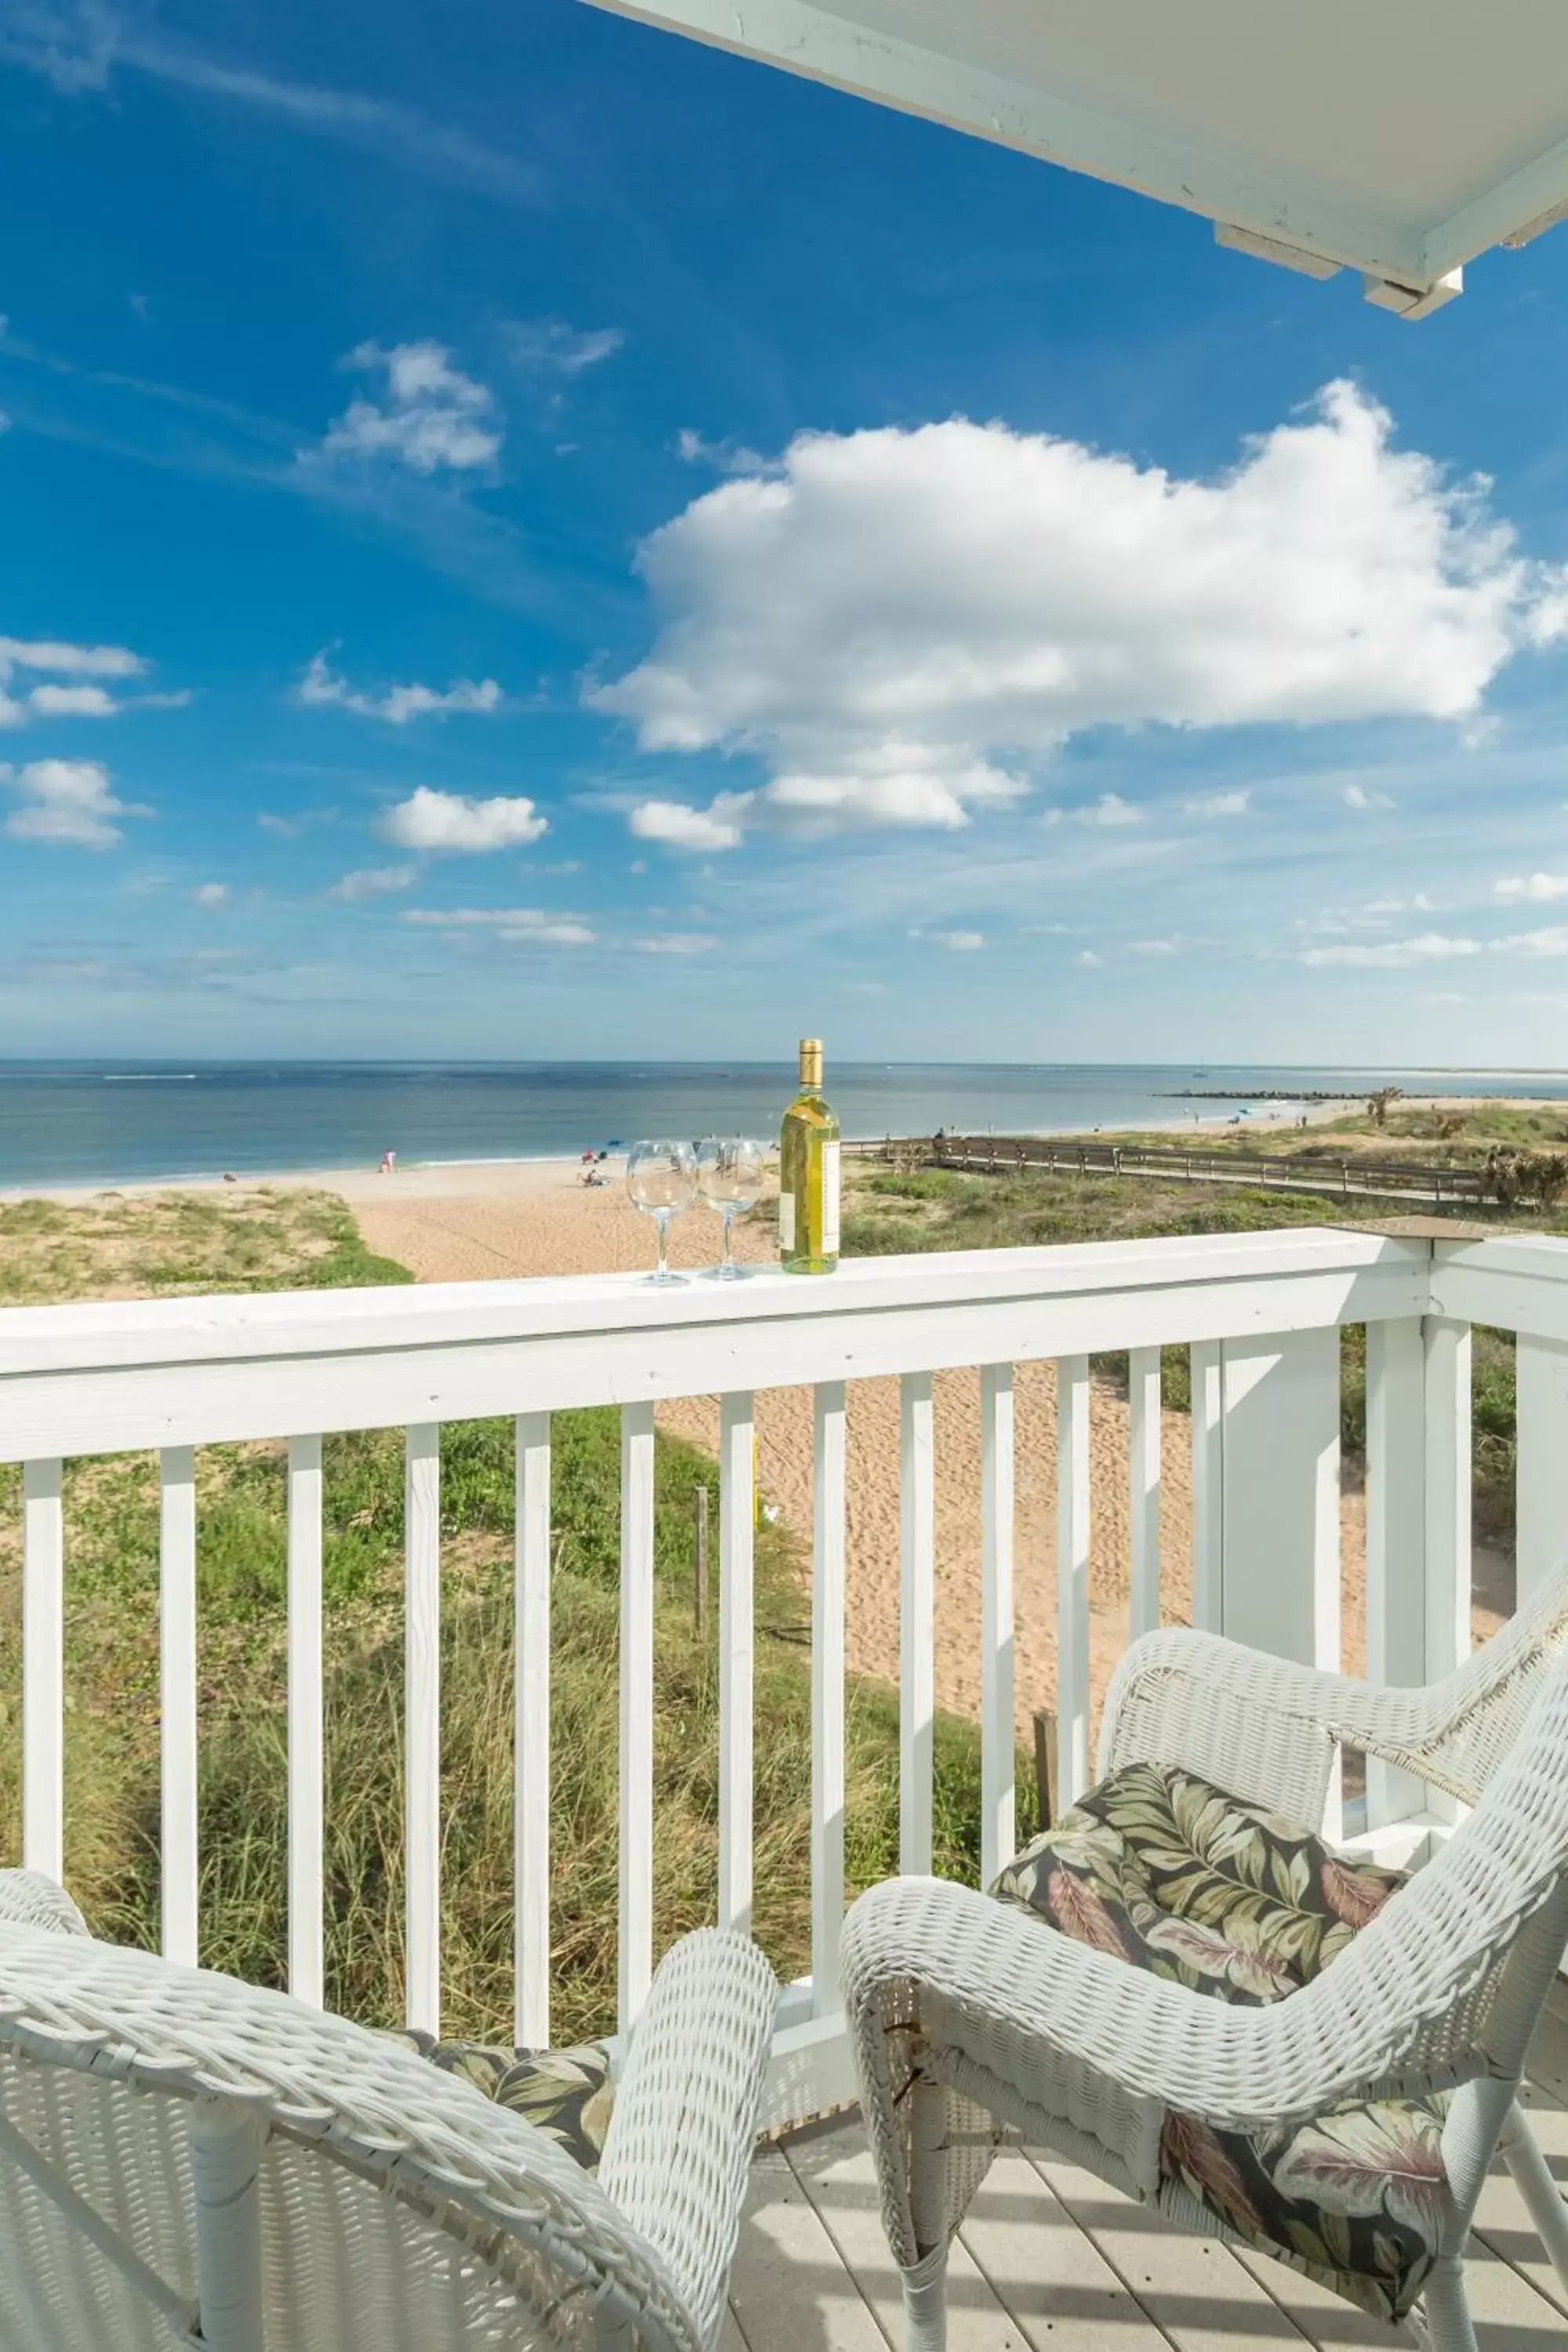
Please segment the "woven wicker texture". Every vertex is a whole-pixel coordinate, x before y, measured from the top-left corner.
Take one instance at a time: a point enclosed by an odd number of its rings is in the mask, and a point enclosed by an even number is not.
[[[585,2342],[620,2327],[660,2352],[709,2352],[719,2326],[773,2020],[774,1984],[764,1959],[745,1941],[709,1932],[684,1940],[662,1965],[626,2067],[626,2127],[613,2129],[605,2158],[613,2195],[525,2122],[394,2042],[286,1998],[85,1937],[57,1903],[52,1924],[0,1926],[0,2096],[12,2133],[0,2132],[0,2344],[64,2351],[164,2347],[182,2340],[146,2284],[91,2242],[95,2225],[194,2310],[195,2289],[190,2122],[193,2102],[205,2095],[248,2107],[268,2129],[259,2175],[263,2282],[268,2352],[395,2346],[412,2351]],[[39,1893],[5,1873],[0,1915],[41,1904]]]
[[[1101,1738],[1103,1769],[1142,1761],[1182,1767],[1315,1828],[1341,1742],[1398,1763],[1476,1806],[1430,1864],[1394,1895],[1323,1974],[1268,2008],[1235,2009],[1058,1935],[984,1895],[949,1885],[903,1879],[864,1895],[847,1916],[841,1959],[845,1999],[889,2241],[908,2283],[921,2342],[938,2342],[930,2275],[1005,2130],[1013,2126],[1177,2213],[1158,2176],[1159,2129],[1171,2109],[1225,2128],[1250,2129],[1351,2102],[1458,2086],[1443,2139],[1450,2206],[1443,2258],[1457,2260],[1476,2194],[1510,2110],[1527,2045],[1568,1932],[1568,1574],[1447,1683],[1426,1691],[1382,1691],[1188,1632],[1161,1632],[1133,1645],[1112,1685]],[[1179,2219],[1212,2228],[1192,2198]]]

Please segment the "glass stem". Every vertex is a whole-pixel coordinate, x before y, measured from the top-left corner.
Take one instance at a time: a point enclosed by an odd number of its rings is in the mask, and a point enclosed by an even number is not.
[[[669,1275],[668,1260],[668,1239],[669,1217],[669,1210],[656,1211],[656,1222],[658,1233],[658,1249],[657,1279],[667,1280]]]
[[[734,1269],[732,1252],[732,1235],[734,1211],[732,1206],[726,1205],[723,1211],[723,1245],[721,1272],[727,1276],[732,1276]]]

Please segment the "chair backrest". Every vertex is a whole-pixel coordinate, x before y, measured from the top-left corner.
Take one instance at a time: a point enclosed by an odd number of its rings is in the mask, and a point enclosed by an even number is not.
[[[1566,1564],[1489,1641],[1472,1654],[1447,1682],[1428,1695],[1445,1717],[1441,1730],[1414,1740],[1406,1753],[1423,1780],[1471,1805],[1479,1801],[1513,1750],[1559,1658],[1568,1645],[1568,1568]]]
[[[1387,2022],[1389,2074],[1441,2081],[1478,2073],[1516,2078],[1568,1936],[1568,1658],[1526,1622],[1498,1658],[1478,1654],[1475,1711],[1481,1728],[1458,1737],[1475,1769],[1479,1801],[1448,1839],[1361,1932],[1320,1980],[1326,1999],[1351,2012],[1377,2011]],[[1512,1742],[1499,1757],[1504,1726],[1512,1723]]]
[[[76,2352],[170,2352],[195,2322],[201,2247],[205,2118],[252,2116],[265,2135],[258,2161],[259,2272],[267,2352],[472,2352],[474,2348],[590,2344],[619,2326],[658,2352],[700,2352],[700,2333],[656,2254],[638,2240],[593,2179],[524,2121],[394,2042],[286,1998],[134,1952],[28,1926],[0,1926],[0,2340]],[[245,2347],[264,2340],[241,2330],[220,2339]]]

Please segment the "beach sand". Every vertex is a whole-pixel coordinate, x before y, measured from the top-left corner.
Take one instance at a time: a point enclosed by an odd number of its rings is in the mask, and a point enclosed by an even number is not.
[[[286,1175],[259,1181],[335,1192],[352,1206],[369,1247],[406,1265],[421,1282],[457,1281],[643,1270],[653,1264],[654,1229],[628,1202],[617,1160],[604,1188],[584,1188],[576,1160],[416,1166],[385,1178],[364,1169]],[[851,1670],[897,1682],[899,1672],[899,1382],[889,1378],[855,1381],[849,1388],[847,1556],[847,1658]],[[941,1705],[973,1717],[979,1709],[981,1455],[978,1371],[939,1372],[934,1382],[937,1568],[937,1693]],[[1017,1733],[1027,1739],[1034,1710],[1056,1706],[1056,1382],[1050,1364],[1021,1364],[1016,1374],[1016,1679]],[[1096,1377],[1091,1398],[1090,1675],[1095,1712],[1127,1640],[1129,1567],[1128,1406],[1110,1381]],[[809,1554],[812,1520],[812,1401],[809,1390],[787,1389],[759,1393],[756,1409],[761,1488]],[[1186,1622],[1191,1601],[1192,1442],[1186,1414],[1165,1413],[1163,1431],[1162,1612],[1166,1622]],[[1345,1668],[1359,1672],[1364,1660],[1364,1507],[1357,1475],[1347,1465],[1342,1497],[1342,1648]],[[714,1265],[721,1246],[718,1217],[700,1207],[671,1227],[671,1263],[689,1270]],[[1485,1637],[1511,1606],[1511,1563],[1477,1549],[1476,1637]],[[712,1452],[717,1446],[717,1399],[679,1400],[659,1407],[660,1426]],[[772,1257],[771,1234],[739,1223],[735,1255],[748,1262]],[[102,1198],[101,1191],[54,1192],[58,1200]],[[171,1189],[125,1184],[124,1195]]]
[[[652,1263],[653,1229],[630,1205],[618,1181],[600,1191],[582,1188],[573,1166],[421,1171],[386,1180],[361,1175],[338,1185],[355,1210],[367,1242],[429,1282],[642,1268]],[[899,1672],[899,1387],[894,1379],[852,1382],[849,1392],[847,1557],[847,1656],[851,1669],[896,1682]],[[934,1384],[937,1564],[937,1688],[940,1704],[969,1716],[979,1711],[981,1440],[977,1371],[938,1373]],[[1051,1365],[1022,1364],[1016,1378],[1016,1718],[1020,1738],[1028,1738],[1033,1711],[1056,1704],[1056,1383]],[[1091,1677],[1096,1712],[1127,1637],[1129,1532],[1127,1404],[1110,1381],[1096,1379],[1091,1401]],[[806,1548],[812,1523],[812,1400],[808,1390],[763,1391],[756,1407],[761,1486]],[[1185,1414],[1166,1413],[1163,1431],[1162,1603],[1165,1622],[1184,1622],[1191,1608],[1191,1428]],[[1364,1659],[1364,1506],[1358,1481],[1347,1472],[1342,1503],[1344,1664],[1357,1672]],[[720,1252],[718,1218],[697,1209],[672,1227],[671,1260],[679,1268],[711,1265]],[[718,1433],[717,1400],[700,1397],[659,1407],[659,1425],[713,1452]],[[768,1235],[739,1223],[736,1255],[750,1261],[772,1255]],[[1496,1629],[1498,1606],[1478,1608],[1477,1636]],[[1478,1571],[1494,1587],[1507,1563],[1479,1558]]]

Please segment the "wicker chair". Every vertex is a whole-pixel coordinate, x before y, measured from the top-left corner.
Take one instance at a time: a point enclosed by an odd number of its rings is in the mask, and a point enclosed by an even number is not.
[[[1129,1775],[1168,1785],[1185,1773],[1296,1824],[1321,1825],[1336,1756],[1352,1747],[1474,1807],[1432,1860],[1389,1895],[1378,1888],[1322,1971],[1273,2000],[1241,2008],[1195,1987],[1178,1964],[1155,1974],[1129,1964],[1109,1927],[1080,1942],[1008,1903],[947,1883],[898,1880],[862,1895],[847,1920],[842,1965],[846,2003],[889,2239],[902,2273],[910,2347],[933,2352],[944,2342],[944,2272],[950,2241],[1003,2137],[1045,2145],[1204,2235],[1257,2245],[1225,2135],[1275,2150],[1365,2119],[1379,2102],[1411,2101],[1429,2131],[1426,2255],[1384,2317],[1399,2319],[1419,2295],[1435,2352],[1473,2352],[1462,2252],[1485,2173],[1502,2148],[1560,2276],[1568,2285],[1568,2213],[1516,2103],[1527,2048],[1568,1937],[1568,1575],[1443,1684],[1423,1690],[1381,1690],[1184,1630],[1154,1633],[1130,1649],[1109,1692],[1100,1743],[1102,1790]],[[1363,2196],[1329,2233],[1342,2247],[1352,2215],[1385,2215],[1395,2207]],[[1222,2150],[1207,2167],[1172,2163],[1172,2148]],[[1077,1833],[1105,1838],[1089,1800]],[[1319,1847],[1343,1882],[1351,1867]],[[1364,2301],[1358,2282],[1327,2281]]]
[[[658,2352],[710,2352],[720,2332],[773,2018],[775,1984],[764,1958],[742,1938],[704,1931],[679,1943],[659,1969],[620,2083],[597,2181],[524,2119],[398,2043],[285,1997],[89,1938],[68,1897],[32,1873],[0,1873],[0,2346],[24,2352],[470,2352],[470,2347],[647,2346]]]

